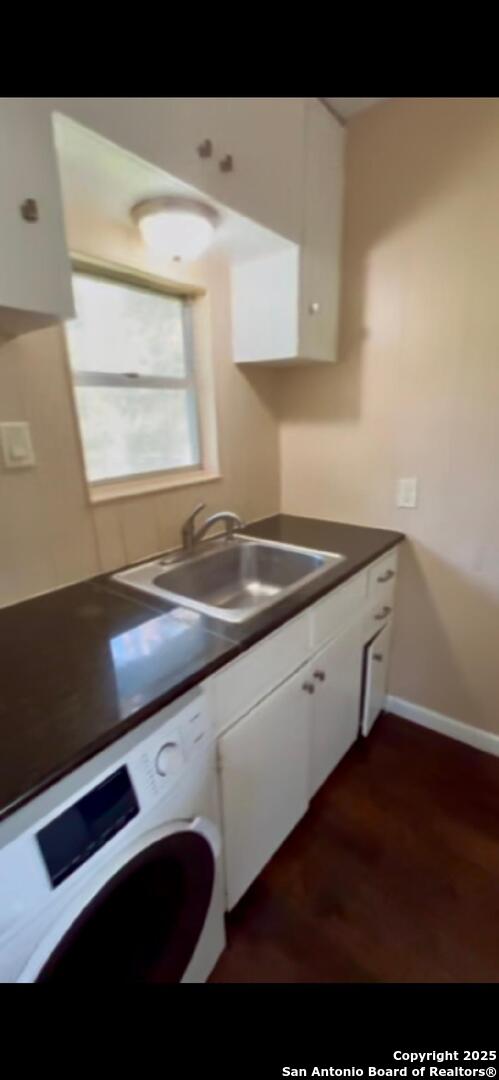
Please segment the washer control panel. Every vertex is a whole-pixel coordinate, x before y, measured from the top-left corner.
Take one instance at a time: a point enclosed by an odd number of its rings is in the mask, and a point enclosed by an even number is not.
[[[138,791],[140,801],[142,806],[144,801],[144,785],[147,792],[147,803],[165,795],[178,780],[188,765],[213,739],[204,697],[200,695],[197,699],[175,716],[170,719],[142,744],[137,759],[130,761],[132,778]]]

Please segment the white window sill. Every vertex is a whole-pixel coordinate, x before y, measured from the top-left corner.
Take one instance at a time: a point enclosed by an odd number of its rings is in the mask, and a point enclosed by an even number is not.
[[[119,499],[134,497],[216,481],[222,478],[220,473],[210,473],[205,470],[174,476],[162,475],[148,478],[128,479],[88,486],[89,497],[91,504],[98,504]]]

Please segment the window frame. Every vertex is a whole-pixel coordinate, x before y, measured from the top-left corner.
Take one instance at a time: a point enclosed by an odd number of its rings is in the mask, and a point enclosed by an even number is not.
[[[193,483],[219,479],[218,463],[213,471],[207,470],[204,449],[204,426],[199,393],[200,385],[195,338],[195,302],[206,296],[206,290],[200,286],[173,281],[120,264],[71,252],[71,274],[85,274],[97,280],[110,281],[127,287],[182,300],[182,315],[185,349],[186,375],[182,377],[143,375],[139,373],[120,373],[92,371],[77,371],[72,366],[69,341],[65,323],[63,330],[74,411],[77,427],[84,475],[91,502],[98,502]],[[184,466],[111,476],[93,480],[88,477],[83,434],[75,389],[78,385],[135,387],[139,388],[184,389],[188,392],[189,424],[193,438],[192,445],[196,452],[196,461]]]

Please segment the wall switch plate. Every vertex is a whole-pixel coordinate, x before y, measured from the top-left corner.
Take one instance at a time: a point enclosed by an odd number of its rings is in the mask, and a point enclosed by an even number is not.
[[[0,424],[0,437],[2,448],[4,466],[8,469],[29,467],[34,466],[36,461],[32,443],[29,424],[25,422],[7,422]]]
[[[418,490],[418,482],[417,477],[409,477],[405,478],[399,478],[397,489],[397,506],[401,508],[414,508],[417,506]]]

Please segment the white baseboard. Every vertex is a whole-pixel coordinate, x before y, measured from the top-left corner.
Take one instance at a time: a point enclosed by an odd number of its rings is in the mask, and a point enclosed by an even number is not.
[[[385,699],[385,709],[405,719],[488,753],[499,756],[499,735],[471,726],[435,711],[392,695],[387,695]]]

